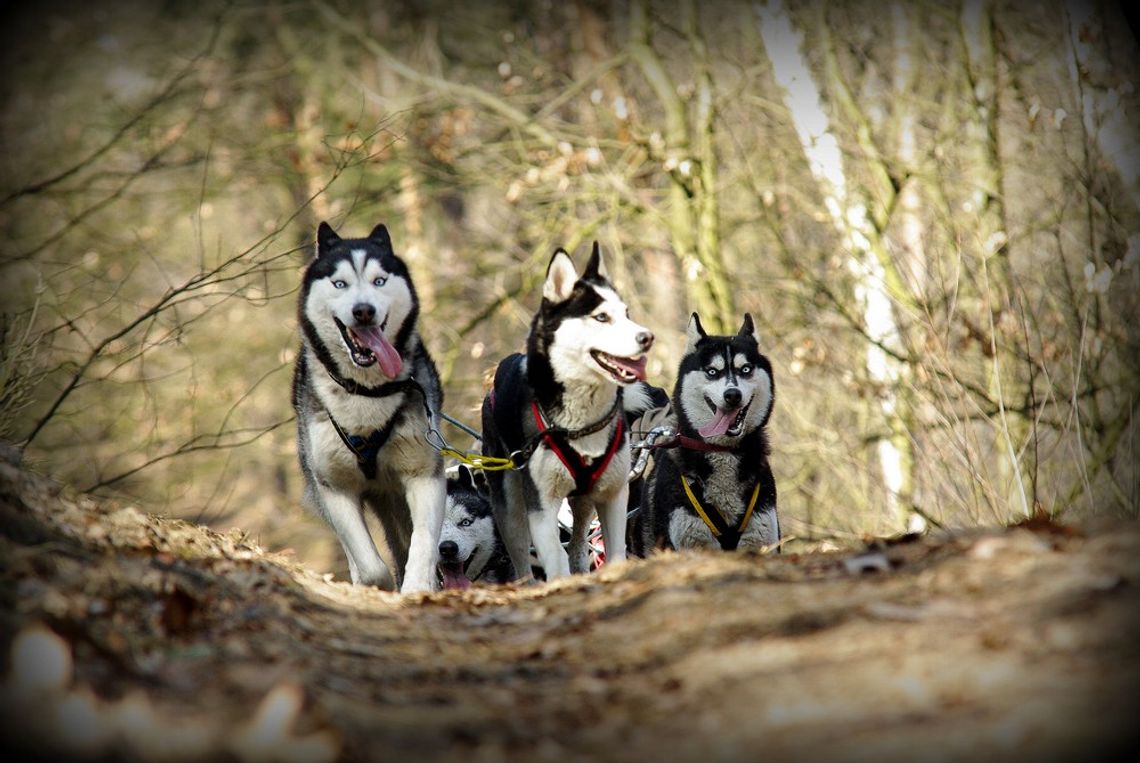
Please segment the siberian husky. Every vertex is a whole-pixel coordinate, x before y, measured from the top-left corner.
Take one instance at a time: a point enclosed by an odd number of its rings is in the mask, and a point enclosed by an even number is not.
[[[653,549],[670,549],[760,547],[778,545],[780,535],[776,506],[776,487],[768,461],[769,449],[765,427],[773,407],[774,385],[770,361],[761,353],[753,319],[747,313],[736,336],[708,336],[695,312],[688,325],[686,347],[679,367],[672,402],[677,437],[673,445],[656,456],[654,468],[644,482],[640,509],[631,528],[631,552],[641,556]]]
[[[457,476],[447,479],[447,506],[440,536],[438,570],[443,589],[466,589],[474,582],[497,584],[509,582],[515,578],[514,569],[495,526],[489,499],[477,485],[471,471],[460,465]]]
[[[395,255],[387,229],[379,224],[366,239],[342,239],[323,221],[317,231],[316,257],[305,270],[298,302],[303,345],[296,364],[293,385],[293,402],[298,422],[298,452],[305,483],[304,503],[331,524],[345,552],[353,583],[406,592],[432,590],[436,580],[436,559],[447,490],[441,456],[424,441],[429,426],[436,427],[443,397],[436,369],[416,330],[419,303],[405,263]],[[365,522],[365,509],[375,512],[383,531],[375,544]]]
[[[630,319],[626,305],[608,279],[597,242],[580,278],[569,255],[559,248],[547,267],[542,300],[529,331],[526,354],[512,354],[497,366],[493,388],[482,403],[483,453],[516,461],[520,469],[487,473],[495,518],[516,570],[522,578],[532,577],[528,551],[532,542],[547,580],[588,569],[587,533],[595,513],[599,520],[609,562],[624,560],[630,450],[624,404],[645,410],[645,401],[622,400],[643,394],[638,386],[622,391],[645,378],[646,354],[655,339],[649,330]],[[569,499],[573,520],[568,556],[560,542],[558,511],[564,499]]]

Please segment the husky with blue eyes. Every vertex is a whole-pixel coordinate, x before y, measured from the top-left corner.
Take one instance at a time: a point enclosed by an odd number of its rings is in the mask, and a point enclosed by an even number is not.
[[[448,479],[447,492],[447,506],[440,537],[438,571],[443,589],[467,589],[474,583],[503,584],[515,579],[514,569],[494,523],[490,501],[480,482],[466,466],[459,466],[455,476]]]
[[[539,308],[532,321],[525,354],[515,353],[498,363],[492,389],[483,401],[483,454],[512,460],[515,469],[487,473],[495,520],[517,573],[526,580],[532,577],[529,551],[532,544],[547,580],[590,569],[587,537],[595,516],[599,521],[608,562],[624,560],[630,447],[626,415],[645,411],[647,407],[646,354],[655,340],[651,331],[631,319],[628,308],[610,280],[597,242],[581,276],[567,251],[557,249],[548,265]],[[573,526],[566,550],[562,545],[558,514],[566,499],[573,515]]]
[[[654,549],[692,549],[705,548],[731,550],[741,547],[770,547],[779,544],[780,534],[776,508],[776,487],[768,461],[769,447],[765,428],[773,407],[774,385],[770,361],[761,353],[752,315],[746,313],[740,331],[731,337],[706,334],[695,312],[688,325],[686,346],[679,368],[672,399],[676,430],[672,446],[657,453],[655,467],[643,484],[641,507],[631,528],[631,552],[643,556]]]
[[[436,562],[446,497],[446,480],[440,455],[424,439],[429,427],[437,427],[443,398],[438,373],[417,332],[418,301],[406,264],[394,253],[387,227],[379,225],[364,239],[342,239],[323,221],[317,231],[316,255],[304,273],[299,300],[302,347],[295,368],[292,397],[298,424],[298,452],[305,483],[304,503],[332,526],[346,555],[352,583],[408,592],[433,590],[437,584]],[[365,522],[365,511],[374,512],[382,531],[375,540]]]

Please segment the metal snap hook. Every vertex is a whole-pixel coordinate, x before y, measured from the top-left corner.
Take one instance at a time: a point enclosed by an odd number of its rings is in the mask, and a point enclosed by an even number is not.
[[[429,427],[424,434],[425,439],[429,446],[437,451],[441,451],[448,448],[448,444],[440,432],[434,427]]]

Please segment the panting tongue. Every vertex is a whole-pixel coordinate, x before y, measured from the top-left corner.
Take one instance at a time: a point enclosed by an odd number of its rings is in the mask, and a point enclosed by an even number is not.
[[[609,355],[610,362],[633,374],[638,380],[645,381],[646,376],[647,357],[643,356],[637,359],[620,358]]]
[[[388,340],[378,325],[366,327],[355,327],[351,329],[355,337],[363,344],[372,350],[378,361],[382,373],[390,379],[396,378],[402,370],[402,360],[399,354]]]
[[[723,435],[729,429],[736,417],[738,411],[734,410],[730,411],[725,411],[718,408],[714,417],[709,423],[698,429],[698,433],[704,438]]]
[[[466,589],[471,586],[471,582],[464,573],[461,564],[441,564],[439,567],[442,577],[442,586],[444,590],[455,589]]]

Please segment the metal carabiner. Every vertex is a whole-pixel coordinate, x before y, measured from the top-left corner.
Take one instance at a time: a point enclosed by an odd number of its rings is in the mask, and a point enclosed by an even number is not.
[[[424,434],[427,444],[438,452],[442,451],[449,448],[448,443],[436,427],[429,427]]]
[[[632,446],[633,450],[640,450],[637,459],[630,471],[627,480],[631,482],[642,475],[647,465],[651,452],[659,439],[663,439],[667,442],[672,441],[677,435],[675,431],[667,425],[660,425],[650,430],[642,442]]]

